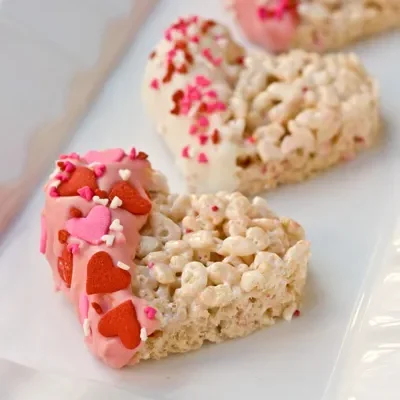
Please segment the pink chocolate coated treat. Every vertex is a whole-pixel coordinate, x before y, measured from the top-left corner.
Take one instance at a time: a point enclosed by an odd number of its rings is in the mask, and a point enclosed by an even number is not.
[[[239,24],[244,32],[250,40],[273,52],[280,52],[288,50],[295,34],[299,21],[297,10],[297,1],[287,0],[275,0],[265,1],[265,5],[260,5],[260,1],[252,0],[233,0],[231,5]]]
[[[143,327],[150,336],[159,326],[159,322],[146,301],[133,296],[131,286],[131,274],[136,273],[133,261],[140,238],[139,231],[147,221],[151,204],[146,192],[149,186],[151,167],[144,154],[140,157],[132,158],[120,149],[112,149],[105,151],[92,151],[82,158],[75,154],[64,156],[57,162],[57,170],[45,187],[46,201],[42,216],[42,230],[40,251],[44,253],[51,267],[56,288],[62,291],[73,305],[82,324],[86,343],[93,353],[111,367],[120,368],[130,363],[133,357],[143,344],[139,333]],[[95,174],[97,189],[92,179],[94,170],[100,162],[103,166],[104,174]],[[62,172],[65,179],[61,181],[55,177]],[[114,201],[116,192],[121,202]],[[124,208],[124,199],[130,207]]]

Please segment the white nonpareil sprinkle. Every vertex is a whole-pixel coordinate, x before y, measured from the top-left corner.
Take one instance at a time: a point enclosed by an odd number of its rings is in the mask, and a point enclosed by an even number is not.
[[[113,235],[103,235],[101,238],[101,240],[103,240],[109,248],[110,247],[113,245],[115,238],[115,236]]]
[[[123,231],[123,226],[121,224],[119,219],[114,219],[111,224],[109,228],[111,230],[119,232]]]
[[[148,337],[146,328],[141,328],[140,334],[140,338],[143,342],[147,341]]]
[[[115,209],[121,206],[122,204],[122,200],[117,196],[115,196],[112,200],[110,206],[111,209]]]
[[[178,50],[175,55],[174,60],[177,65],[180,66],[185,63],[185,55],[183,51],[182,50]]]
[[[90,335],[90,324],[88,319],[86,317],[83,322],[83,326],[84,336],[87,337]]]
[[[97,166],[102,164],[101,163],[101,162],[96,161],[96,162],[91,163],[87,166],[92,169]]]
[[[130,268],[130,266],[120,261],[117,262],[117,267],[119,267],[121,269],[128,271]]]
[[[61,181],[60,180],[56,180],[51,183],[51,187],[53,187],[58,188],[58,187],[61,183]]]
[[[91,199],[95,202],[94,203],[105,206],[108,204],[108,199],[102,199],[98,196],[93,196],[93,199]]]
[[[129,180],[129,179],[131,175],[131,171],[128,169],[122,169],[120,170],[119,171],[119,176],[120,176],[122,180],[126,181]]]

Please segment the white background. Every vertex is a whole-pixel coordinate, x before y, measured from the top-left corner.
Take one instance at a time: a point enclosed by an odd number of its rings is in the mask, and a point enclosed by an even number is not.
[[[382,108],[386,123],[385,136],[381,145],[352,162],[334,169],[306,183],[283,188],[266,196],[279,213],[291,216],[303,224],[312,243],[313,255],[303,314],[290,324],[280,323],[244,339],[207,347],[197,352],[160,361],[142,363],[138,367],[120,372],[111,371],[98,364],[84,348],[81,327],[61,296],[53,294],[49,269],[38,250],[39,234],[39,214],[44,197],[39,189],[9,233],[0,250],[0,357],[41,371],[21,369],[17,366],[0,365],[0,399],[123,399],[129,395],[130,400],[149,399],[186,400],[254,397],[281,400],[320,400],[325,394],[327,399],[372,400],[371,393],[379,393],[386,400],[398,400],[399,384],[393,377],[396,370],[400,374],[399,358],[375,357],[372,364],[364,359],[370,342],[368,311],[373,304],[378,315],[393,315],[398,307],[391,296],[383,310],[378,304],[383,297],[378,286],[382,272],[396,267],[395,262],[384,255],[391,251],[400,200],[398,184],[400,141],[399,72],[400,58],[400,34],[390,34],[352,48],[362,57],[370,72],[379,79],[382,90]],[[146,116],[140,101],[141,76],[148,55],[170,22],[179,15],[194,13],[230,22],[219,1],[211,0],[164,0],[156,10],[120,67],[107,85],[101,97],[67,149],[82,152],[91,148],[126,147],[135,146],[149,153],[153,165],[168,175],[172,190],[183,190],[183,182],[169,155]],[[400,335],[391,335],[392,355],[400,346]],[[80,379],[89,379],[117,385],[119,389],[99,385]],[[375,351],[389,339],[384,334],[377,342],[373,334]],[[380,374],[374,373],[376,364]]]

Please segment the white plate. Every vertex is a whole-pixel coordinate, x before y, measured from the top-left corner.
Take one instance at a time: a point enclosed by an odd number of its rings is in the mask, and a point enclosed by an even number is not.
[[[132,392],[131,400],[146,399],[219,399],[223,396],[233,400],[245,397],[290,400],[344,399],[368,400],[373,399],[398,400],[399,379],[384,380],[400,369],[398,326],[399,322],[398,289],[388,290],[400,285],[393,243],[400,199],[397,173],[400,169],[400,115],[398,103],[400,88],[398,77],[400,34],[390,34],[355,48],[371,72],[379,79],[382,89],[382,108],[387,123],[385,139],[381,146],[346,165],[341,166],[306,183],[283,188],[267,196],[272,206],[279,212],[297,218],[305,227],[313,248],[311,270],[302,317],[261,331],[247,338],[204,348],[200,351],[155,362],[146,362],[133,369],[118,372],[107,370],[96,362],[85,350],[80,326],[61,297],[51,293],[51,281],[49,269],[38,251],[39,226],[38,217],[43,198],[39,190],[32,198],[30,203],[10,232],[0,251],[0,302],[3,306],[0,321],[0,356],[43,371],[60,373],[64,376],[93,379],[115,384]],[[170,157],[144,113],[140,100],[141,77],[147,56],[173,18],[186,13],[197,13],[224,21],[229,21],[220,4],[213,0],[164,0],[142,32],[125,61],[104,91],[103,95],[70,145],[69,150],[84,151],[92,147],[105,148],[111,146],[128,147],[133,144],[149,153],[154,165],[168,175],[172,190],[183,190],[182,180]],[[375,395],[378,387],[387,389],[384,395]]]

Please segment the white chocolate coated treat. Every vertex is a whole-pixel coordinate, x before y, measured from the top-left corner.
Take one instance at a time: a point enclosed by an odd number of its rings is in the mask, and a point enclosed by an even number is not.
[[[358,151],[372,144],[379,130],[379,112],[377,87],[354,54],[336,54],[323,56],[298,50],[279,56],[257,53],[248,54],[233,42],[227,30],[217,23],[197,17],[182,18],[170,27],[150,57],[146,69],[143,90],[144,102],[159,131],[167,143],[186,179],[190,191],[198,193],[239,190],[247,194],[253,194],[280,184],[303,180],[317,172],[340,162],[352,159]]]

